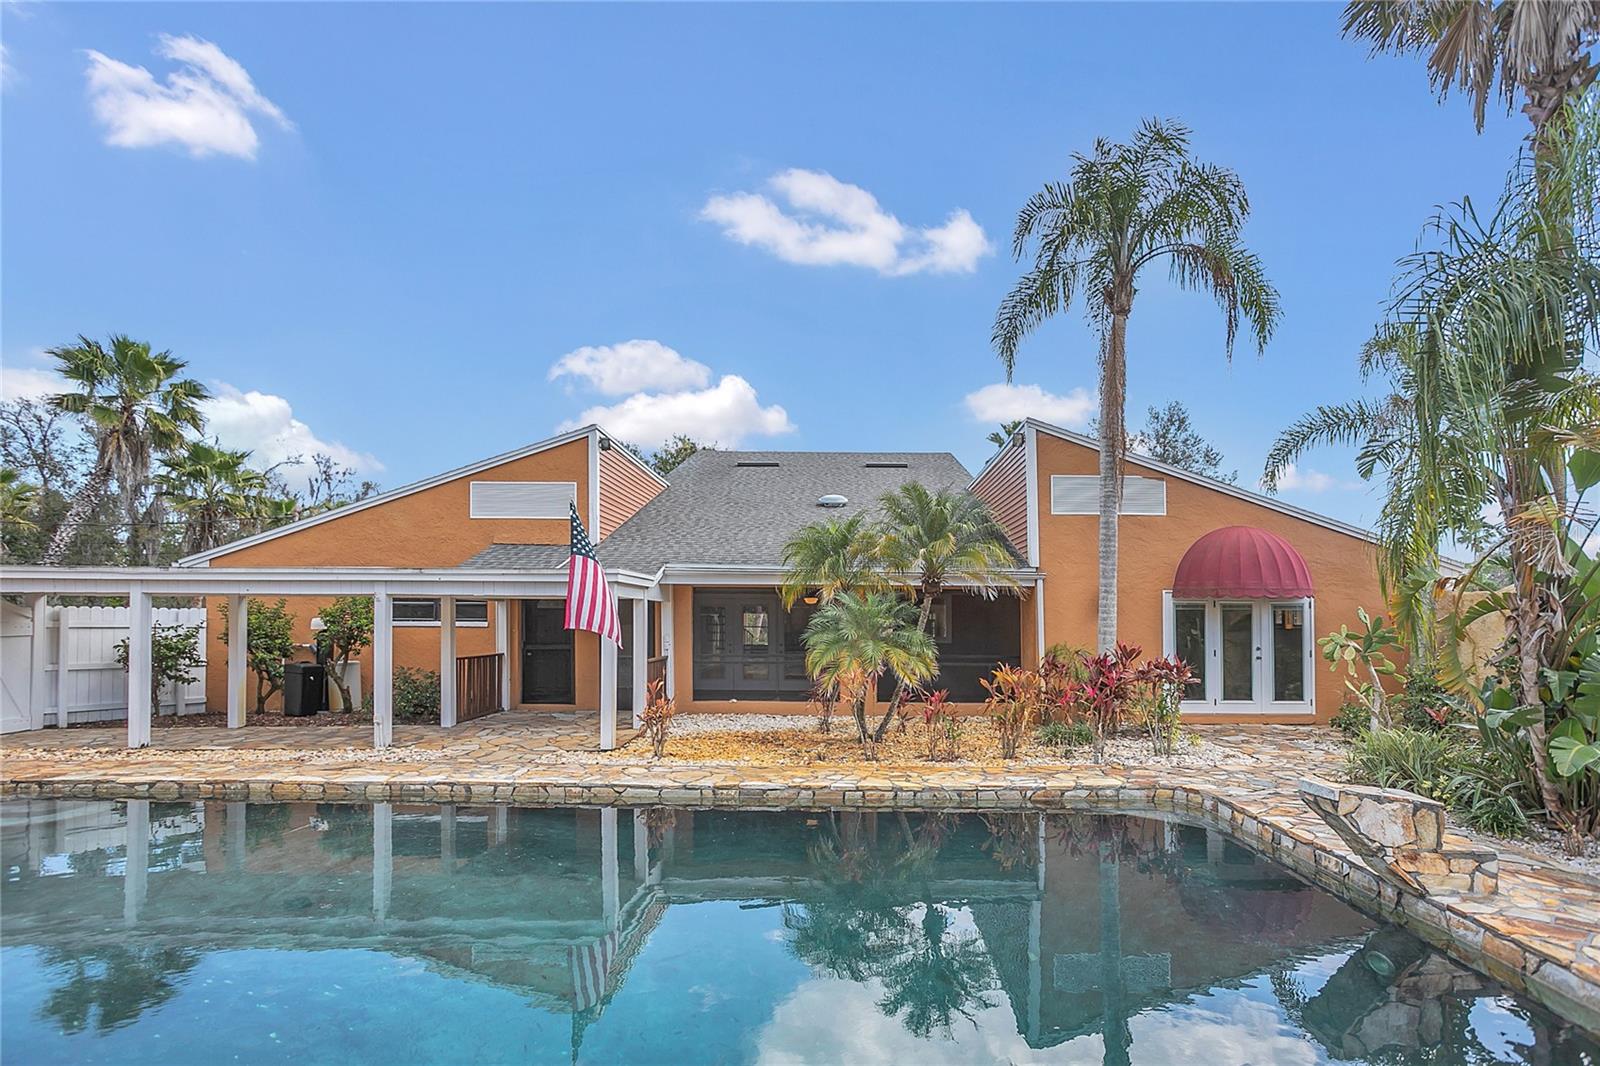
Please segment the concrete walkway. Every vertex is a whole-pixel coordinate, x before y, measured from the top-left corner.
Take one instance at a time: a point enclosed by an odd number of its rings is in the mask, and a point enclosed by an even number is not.
[[[8,735],[0,749],[0,788],[13,795],[88,798],[370,801],[768,808],[989,809],[1165,813],[1219,828],[1366,911],[1400,924],[1593,1033],[1600,1031],[1600,884],[1574,870],[1529,854],[1502,852],[1498,894],[1487,896],[1410,896],[1373,874],[1299,798],[1296,785],[1303,776],[1339,777],[1338,758],[1329,744],[1306,744],[1308,727],[1199,727],[1207,741],[1228,748],[1228,758],[1210,768],[1092,765],[815,764],[790,768],[653,763],[640,743],[605,755],[561,746],[584,722],[556,723],[498,714],[448,732],[430,727],[399,727],[394,748],[307,746],[299,738],[322,729],[263,729],[237,743],[189,739],[188,733],[217,734],[226,730],[176,728],[158,732],[150,749],[97,748],[71,731]]]

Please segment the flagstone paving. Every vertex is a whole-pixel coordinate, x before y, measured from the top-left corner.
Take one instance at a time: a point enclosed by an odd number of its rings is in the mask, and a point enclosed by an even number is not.
[[[394,748],[374,752],[366,727],[225,730],[179,726],[154,730],[152,747],[135,752],[115,747],[122,735],[112,730],[55,730],[8,735],[0,748],[0,790],[13,795],[92,798],[363,801],[782,808],[822,807],[1161,812],[1216,826],[1370,913],[1398,922],[1461,959],[1591,1031],[1600,1034],[1600,881],[1532,853],[1502,846],[1496,895],[1408,894],[1373,873],[1296,794],[1302,777],[1340,778],[1338,746],[1308,727],[1199,726],[1196,731],[1229,754],[1214,767],[1068,764],[812,764],[790,767],[652,762],[641,742],[612,753],[594,754],[594,730],[588,717],[509,712],[456,727],[396,726]],[[1451,848],[1482,844],[1452,829],[1444,838]]]

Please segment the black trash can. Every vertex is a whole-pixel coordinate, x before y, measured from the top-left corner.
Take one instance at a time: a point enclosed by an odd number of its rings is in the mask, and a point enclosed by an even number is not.
[[[285,665],[284,692],[284,712],[286,716],[310,716],[326,710],[326,668],[320,664],[299,662],[292,662]]]

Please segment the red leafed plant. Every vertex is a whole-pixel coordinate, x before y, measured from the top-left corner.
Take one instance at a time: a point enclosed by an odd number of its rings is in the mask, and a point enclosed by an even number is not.
[[[1181,704],[1185,688],[1196,679],[1188,664],[1175,657],[1151,660],[1139,668],[1136,673],[1139,681],[1148,687],[1148,701],[1145,722],[1152,744],[1154,755],[1171,755],[1178,738]]]
[[[1113,651],[1092,656],[1083,652],[1084,677],[1071,683],[1067,696],[1076,709],[1088,718],[1094,731],[1094,754],[1097,762],[1103,757],[1106,738],[1120,730],[1123,716],[1139,695],[1141,684],[1137,662],[1141,654],[1140,647],[1119,643]]]
[[[948,689],[940,689],[927,694],[921,703],[921,718],[927,758],[931,761],[949,760],[956,758],[959,735],[959,726],[951,710]]]
[[[990,693],[985,702],[999,739],[1002,757],[1009,760],[1015,756],[1021,740],[1038,716],[1043,702],[1043,685],[1037,671],[1001,664],[992,671],[992,679],[980,679],[981,684]]]

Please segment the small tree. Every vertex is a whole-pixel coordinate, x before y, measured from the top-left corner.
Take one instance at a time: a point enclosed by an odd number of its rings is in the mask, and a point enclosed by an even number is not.
[[[255,712],[264,713],[267,700],[282,688],[286,661],[295,653],[292,638],[295,617],[286,610],[286,600],[282,598],[271,604],[252,598],[247,601],[247,641],[246,656],[249,667],[256,676]],[[219,609],[223,624],[221,638],[224,645],[228,644],[228,604],[224,600]]]
[[[339,596],[318,613],[325,627],[317,636],[318,648],[340,694],[345,711],[353,709],[352,697],[344,676],[345,668],[352,659],[371,644],[374,630],[374,607],[371,597]]]
[[[179,625],[167,626],[158,625],[153,627],[151,638],[151,670],[150,689],[152,713],[159,713],[161,687],[168,682],[178,687],[192,683],[198,678],[191,672],[205,665],[198,641],[199,628]],[[117,662],[126,671],[128,667],[129,639],[118,642],[116,650]],[[173,707],[175,716],[182,701],[178,699]]]
[[[1357,616],[1362,628],[1353,631],[1343,623],[1338,630],[1318,640],[1323,656],[1330,664],[1330,670],[1336,670],[1343,664],[1348,675],[1345,684],[1348,689],[1368,704],[1370,715],[1370,728],[1374,730],[1391,725],[1385,702],[1382,678],[1396,675],[1397,667],[1387,654],[1400,649],[1399,633],[1380,616],[1373,618],[1363,608],[1357,607]],[[1362,678],[1361,672],[1364,668],[1369,680]]]

